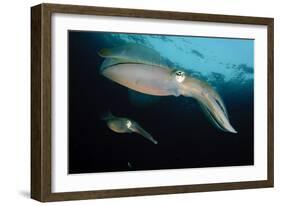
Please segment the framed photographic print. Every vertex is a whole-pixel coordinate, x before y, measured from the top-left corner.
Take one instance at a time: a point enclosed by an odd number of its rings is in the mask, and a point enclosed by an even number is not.
[[[148,195],[273,187],[273,19],[269,18],[142,10],[51,4],[41,4],[31,8],[31,37],[32,41],[31,66],[32,79],[31,182],[31,197],[42,202],[53,201]]]

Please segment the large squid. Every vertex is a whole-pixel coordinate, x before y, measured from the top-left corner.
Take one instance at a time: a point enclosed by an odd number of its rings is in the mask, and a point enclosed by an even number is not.
[[[146,94],[158,96],[168,96],[172,95],[177,96],[181,95],[194,98],[198,101],[203,110],[215,125],[222,130],[233,133],[237,133],[230,123],[228,115],[224,104],[220,96],[210,85],[203,81],[188,75],[185,71],[178,69],[172,69],[162,61],[163,59],[158,53],[152,49],[135,44],[129,44],[122,46],[109,49],[103,49],[99,52],[100,56],[106,58],[101,66],[101,74],[113,81],[130,89]]]

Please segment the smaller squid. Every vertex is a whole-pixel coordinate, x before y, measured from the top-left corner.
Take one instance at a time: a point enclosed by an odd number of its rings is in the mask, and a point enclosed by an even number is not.
[[[158,142],[146,131],[135,121],[125,117],[117,117],[108,112],[107,114],[102,117],[102,120],[106,121],[108,127],[113,131],[117,133],[137,133],[141,135],[145,138],[149,140],[155,144],[158,144]]]

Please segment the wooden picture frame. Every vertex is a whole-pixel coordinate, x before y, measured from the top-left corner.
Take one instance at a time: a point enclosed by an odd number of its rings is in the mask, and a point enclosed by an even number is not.
[[[273,187],[274,177],[274,163],[273,156],[274,152],[273,135],[273,98],[274,94],[273,85],[273,48],[274,22],[272,18],[250,17],[192,13],[161,11],[126,9],[84,6],[49,4],[41,4],[31,8],[31,197],[41,202],[89,199],[132,196],[170,194],[180,193],[213,191],[243,189]],[[175,20],[198,22],[209,22],[239,24],[250,25],[262,25],[267,27],[267,122],[267,179],[265,180],[234,182],[182,185],[174,185],[150,187],[100,190],[86,191],[52,192],[52,160],[51,155],[52,143],[51,138],[52,130],[51,126],[52,116],[51,108],[52,70],[52,56],[51,52],[52,44],[51,34],[52,26],[51,18],[54,13],[107,16],[135,18]]]

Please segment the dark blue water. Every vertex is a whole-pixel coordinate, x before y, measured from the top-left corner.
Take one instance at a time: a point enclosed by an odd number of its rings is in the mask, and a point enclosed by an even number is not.
[[[151,35],[118,34],[113,33],[69,31],[69,79],[68,83],[69,93],[68,101],[69,109],[69,173],[84,173],[141,170],[233,166],[254,165],[254,137],[253,132],[254,116],[254,92],[253,88],[254,78],[253,40],[239,39],[211,38]],[[123,45],[130,42],[141,44],[154,49],[166,58],[166,63],[173,68],[185,69],[187,73],[211,84],[222,97],[229,115],[230,122],[238,132],[237,134],[222,131],[213,126],[194,99],[181,96],[153,97],[133,92],[124,87],[119,85],[100,75],[99,69],[104,59],[96,53],[101,49]],[[158,142],[157,146],[136,133],[124,134],[112,132],[100,118],[108,109],[116,116],[127,117],[135,120],[152,135]]]

